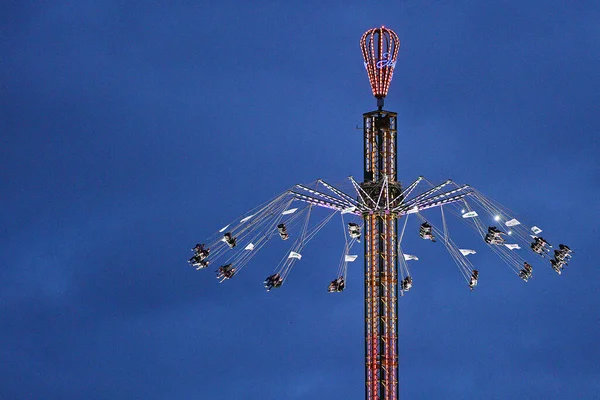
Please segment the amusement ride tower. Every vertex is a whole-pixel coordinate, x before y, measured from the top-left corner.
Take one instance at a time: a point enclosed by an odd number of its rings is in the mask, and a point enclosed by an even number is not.
[[[397,34],[389,29],[382,27],[369,30],[361,37],[361,47],[373,94],[377,99],[378,110],[363,114],[364,150],[364,180],[360,185],[371,201],[369,211],[363,213],[365,241],[364,245],[365,269],[365,316],[366,400],[382,399],[398,399],[398,322],[397,318],[398,262],[397,246],[398,234],[398,213],[394,211],[402,201],[400,184],[397,180],[397,114],[383,110],[384,99],[387,94],[392,77],[400,44]]]
[[[341,216],[345,243],[337,275],[327,288],[329,294],[345,291],[348,263],[357,259],[358,255],[351,254],[352,246],[364,238],[365,276],[365,368],[367,400],[397,400],[399,396],[398,367],[398,334],[397,297],[411,290],[413,283],[407,260],[419,260],[417,256],[404,253],[402,249],[408,220],[411,215],[420,223],[419,232],[420,239],[438,243],[445,247],[471,291],[478,285],[479,272],[468,258],[479,252],[473,248],[461,248],[450,236],[446,215],[456,217],[507,264],[516,275],[526,282],[533,277],[533,266],[524,258],[527,248],[545,260],[559,276],[572,257],[572,250],[562,243],[553,249],[549,242],[540,236],[542,228],[523,224],[512,211],[468,185],[458,185],[449,179],[435,186],[422,176],[403,188],[397,180],[397,114],[383,109],[384,103],[394,71],[400,44],[398,37],[392,30],[382,27],[369,30],[363,35],[360,43],[373,94],[377,100],[377,110],[363,114],[364,154],[364,177],[361,183],[349,176],[353,192],[347,193],[320,179],[312,185],[297,184],[268,202],[231,221],[203,244],[199,243],[192,250],[195,254],[188,262],[199,271],[222,258],[226,259],[217,270],[217,279],[222,283],[236,276],[271,238],[279,238],[292,244],[271,274],[263,282],[267,291],[281,287],[287,279],[294,265],[301,260],[305,245],[336,215]],[[442,226],[436,227],[425,210],[439,210]],[[422,183],[429,185],[425,191],[416,188]],[[399,219],[403,228],[399,233]]]

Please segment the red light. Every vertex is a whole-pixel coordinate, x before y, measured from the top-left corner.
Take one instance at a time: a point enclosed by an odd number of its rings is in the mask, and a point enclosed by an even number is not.
[[[376,98],[381,99],[387,95],[395,66],[400,45],[399,38],[395,32],[382,26],[381,28],[375,28],[368,31],[363,35],[360,42],[364,60],[364,64],[368,74],[373,94]]]

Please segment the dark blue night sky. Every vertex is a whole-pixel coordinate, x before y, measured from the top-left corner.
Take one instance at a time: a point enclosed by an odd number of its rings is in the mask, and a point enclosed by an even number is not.
[[[266,293],[261,283],[282,256],[266,248],[234,279],[219,286],[212,270],[196,271],[186,263],[192,246],[220,229],[226,222],[294,185],[322,178],[338,183],[350,175],[362,179],[362,113],[375,109],[358,43],[365,30],[383,25],[397,31],[402,47],[385,109],[399,112],[399,178],[405,185],[421,175],[437,183],[449,178],[469,184],[514,210],[531,225],[541,226],[549,240],[569,244],[577,254],[561,276],[538,264],[533,279],[525,284],[474,237],[468,239],[483,250],[470,260],[482,270],[478,288],[471,294],[449,256],[443,250],[417,250],[421,260],[411,265],[415,287],[399,301],[401,398],[409,399],[600,399],[600,266],[593,256],[600,218],[600,3],[591,1],[429,1],[417,2],[311,1],[209,1],[132,2],[84,1],[3,1],[0,6],[0,399],[364,399],[363,263],[352,264],[345,293],[328,295],[325,288],[334,275],[340,253],[337,239],[326,234],[313,241],[282,289]]]

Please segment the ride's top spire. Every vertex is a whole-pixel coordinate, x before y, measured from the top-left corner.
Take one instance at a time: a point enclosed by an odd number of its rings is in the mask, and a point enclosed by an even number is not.
[[[377,103],[380,110],[383,106],[383,99],[387,95],[395,66],[400,45],[399,38],[395,32],[383,26],[380,28],[373,28],[364,33],[360,42],[364,60],[365,67],[368,73],[373,95],[378,99]]]

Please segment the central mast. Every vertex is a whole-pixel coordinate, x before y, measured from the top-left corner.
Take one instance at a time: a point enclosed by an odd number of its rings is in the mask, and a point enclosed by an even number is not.
[[[398,235],[397,214],[392,210],[401,203],[401,188],[397,180],[396,164],[397,142],[397,114],[383,110],[384,98],[387,94],[395,65],[399,46],[398,36],[391,30],[382,27],[367,31],[360,40],[366,69],[369,75],[372,91],[377,100],[378,110],[363,114],[364,148],[364,180],[360,185],[363,190],[363,200],[373,211],[363,214],[365,230],[365,324],[366,400],[390,400],[399,398],[398,371],[397,297],[398,289],[398,266],[397,243]]]

